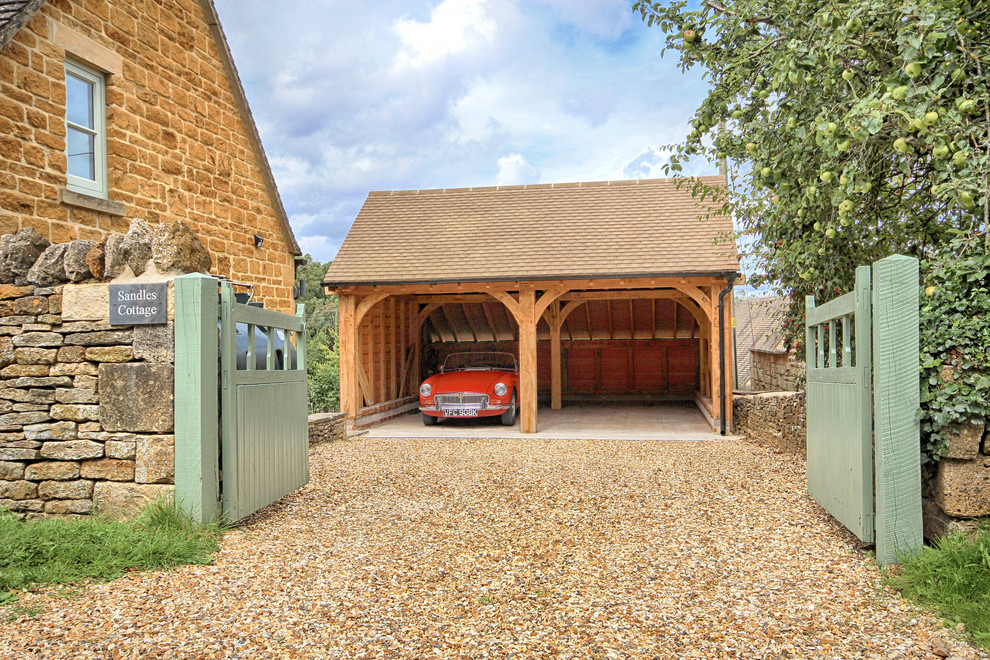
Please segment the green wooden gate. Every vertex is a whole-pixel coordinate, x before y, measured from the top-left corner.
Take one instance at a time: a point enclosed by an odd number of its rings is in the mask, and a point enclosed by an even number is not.
[[[295,317],[236,302],[231,284],[194,273],[175,279],[175,367],[176,497],[183,509],[200,521],[212,521],[221,517],[230,522],[237,521],[309,482],[305,337],[302,305]]]
[[[893,256],[857,269],[855,290],[817,308],[813,295],[806,298],[807,402],[807,473],[809,494],[861,540],[876,542],[877,559],[881,566],[896,562],[897,553],[916,550],[923,544],[918,410],[920,406],[918,311],[918,260],[909,257]]]
[[[814,296],[807,297],[806,321],[807,409],[807,478],[809,494],[862,541],[874,541],[873,499],[871,333],[870,266],[857,267],[855,290],[816,308]]]

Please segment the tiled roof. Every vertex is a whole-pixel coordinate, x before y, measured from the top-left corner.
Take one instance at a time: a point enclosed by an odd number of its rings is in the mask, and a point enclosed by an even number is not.
[[[0,49],[4,46],[37,11],[45,0],[0,0]]]
[[[328,285],[562,279],[732,273],[740,269],[729,217],[702,218],[713,208],[711,201],[700,202],[692,196],[690,180],[678,188],[672,179],[388,192],[371,192],[325,277]],[[709,177],[703,182],[720,185],[722,177]]]
[[[751,349],[770,351],[784,351],[783,339],[780,327],[787,305],[787,299],[781,296],[770,296],[758,298],[733,300],[733,315],[735,322],[735,345],[737,365],[738,385],[739,389],[749,389],[751,377]]]

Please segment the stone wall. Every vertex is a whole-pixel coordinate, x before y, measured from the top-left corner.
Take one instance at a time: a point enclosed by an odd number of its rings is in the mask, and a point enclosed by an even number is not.
[[[783,452],[798,454],[806,459],[806,414],[805,391],[797,392],[774,392],[757,394],[733,393],[733,413],[736,432],[746,436],[756,443],[772,447]]]
[[[753,391],[772,392],[795,392],[804,389],[805,367],[804,362],[798,361],[794,355],[790,352],[750,349],[751,361],[750,373],[751,377],[751,387]]]
[[[234,90],[239,83],[229,79],[206,13],[198,0],[135,3],[130,0],[70,1],[46,2],[0,53],[0,235],[31,227],[52,244],[82,239],[102,242],[113,232],[126,233],[130,219],[138,216],[153,226],[181,219],[199,234],[214,257],[214,273],[235,281],[255,283],[256,297],[270,309],[292,313],[293,255],[279,216],[280,203],[267,183],[266,171]],[[108,196],[107,200],[66,190],[65,61],[69,57],[106,72],[106,123]],[[256,248],[255,233],[264,240]]]
[[[108,283],[48,287],[0,285],[0,462],[0,506],[28,516],[88,514],[96,505],[111,515],[121,515],[139,504],[172,492],[174,464],[172,338],[173,324],[153,326],[111,326],[107,321]]]
[[[933,482],[926,487],[935,504],[946,514],[954,518],[983,517],[990,516],[990,440],[987,429],[987,419],[982,419],[974,423],[966,423],[949,436],[948,449],[939,462]]]
[[[309,444],[312,445],[342,440],[346,438],[346,413],[340,412],[334,413],[321,413],[309,415]]]

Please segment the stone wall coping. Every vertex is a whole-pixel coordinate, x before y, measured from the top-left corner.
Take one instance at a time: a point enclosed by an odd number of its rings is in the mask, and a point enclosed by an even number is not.
[[[316,413],[308,415],[308,423],[311,424],[329,421],[334,421],[346,416],[346,413],[342,412],[334,412],[330,413]]]

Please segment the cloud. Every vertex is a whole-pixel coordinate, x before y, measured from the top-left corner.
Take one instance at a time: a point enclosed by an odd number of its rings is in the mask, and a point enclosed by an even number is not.
[[[487,0],[445,0],[434,8],[427,23],[405,19],[396,21],[393,28],[404,46],[394,57],[394,65],[397,70],[424,68],[441,60],[490,44],[496,39],[497,23],[487,14]]]
[[[613,179],[659,175],[656,146],[681,141],[688,128],[687,120],[706,90],[699,76],[680,74],[673,60],[659,60],[663,34],[644,25],[623,0],[379,0],[373,3],[340,3],[333,0],[300,0],[285,11],[272,11],[269,0],[215,0],[216,5],[289,217],[300,244],[323,262],[332,258],[370,191],[495,185],[499,184]]]
[[[539,183],[540,177],[539,171],[529,163],[523,155],[516,153],[512,153],[497,160],[498,170],[495,180],[496,185],[518,185]]]

